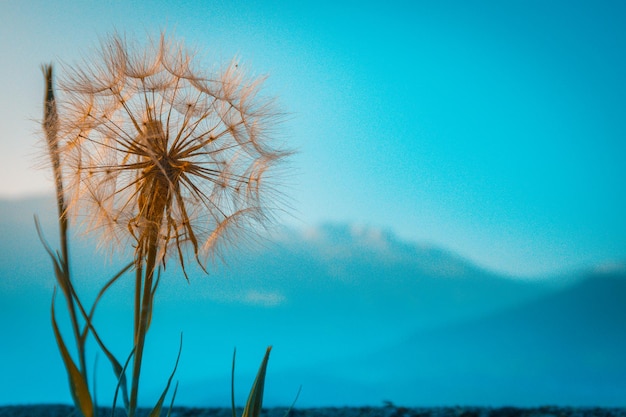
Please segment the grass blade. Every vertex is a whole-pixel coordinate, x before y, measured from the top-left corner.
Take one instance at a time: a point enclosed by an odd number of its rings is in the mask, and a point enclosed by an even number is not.
[[[86,335],[89,329],[93,330],[93,326],[91,326],[91,322],[97,306],[100,300],[104,295],[109,288],[125,273],[132,268],[135,262],[131,262],[125,266],[112,278],[102,287],[93,303],[88,316],[87,315],[85,309],[80,305],[82,314],[86,321],[85,328],[83,329],[83,333],[82,337],[86,337]],[[75,298],[78,299],[78,295],[74,294]]]
[[[93,397],[93,408],[95,413],[95,417],[99,416],[98,415],[98,409],[97,388],[97,372],[98,358],[99,358],[98,354],[96,354],[93,369],[92,387]]]
[[[236,349],[235,347],[233,354],[232,366],[231,373],[231,401],[232,413],[232,417],[236,417],[235,395],[235,387],[234,389],[235,383],[234,381],[235,377],[235,367],[236,353]]]
[[[51,311],[52,324],[57,344],[61,353],[68,375],[70,386],[70,390],[75,404],[84,417],[93,417],[93,405],[87,384],[78,368],[72,359],[59,331],[55,316],[54,301],[55,296],[53,294],[53,299]]]
[[[118,382],[115,389],[113,401],[111,411],[111,416],[114,417],[116,408],[117,398],[119,391],[121,383],[121,378],[118,378]],[[121,372],[122,375],[125,379],[125,372],[135,351],[135,348],[133,348],[128,357]],[[128,406],[129,405],[125,405],[126,407],[127,412],[129,411]]]
[[[245,407],[243,412],[242,417],[256,417],[260,416],[262,408],[263,395],[267,364],[268,364],[269,357],[272,347],[268,346],[264,357],[251,390]]]
[[[170,404],[170,406],[168,410],[167,417],[170,417],[174,404],[178,388],[179,384],[178,381],[175,386],[175,387],[172,398]]]
[[[180,343],[179,350],[175,365],[173,370],[169,378],[166,386],[162,394],[157,403],[149,415],[149,417],[159,417],[161,412],[162,406],[172,381],[174,375],[177,369],[182,350],[182,333]],[[172,407],[173,401],[170,407]]]
[[[97,296],[88,315],[86,313],[80,302],[78,304],[86,323],[83,333],[84,338],[87,334],[87,330],[91,330],[94,338],[113,367],[113,371],[122,391],[122,397],[126,408],[128,408],[129,404],[127,381],[123,368],[112,353],[108,350],[99,336],[98,333],[92,324],[92,319],[97,305],[105,293],[118,279],[134,265],[133,261],[123,268],[111,279],[110,279],[100,291]]]
[[[59,257],[55,254],[46,240],[43,234],[39,220],[38,216],[36,214],[34,218],[36,230],[39,238],[46,251],[50,257],[53,264],[56,278],[58,284],[61,288],[65,296],[69,299],[71,296],[71,292],[68,286],[68,279],[63,265]]]
[[[296,403],[298,399],[302,389],[302,385],[301,385],[298,390],[295,397],[293,402],[284,415],[284,417],[288,417],[295,406]]]

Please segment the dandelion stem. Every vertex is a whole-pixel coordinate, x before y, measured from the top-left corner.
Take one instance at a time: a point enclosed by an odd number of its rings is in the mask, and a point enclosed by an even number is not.
[[[142,263],[140,259],[136,259],[135,264],[135,270],[136,274],[135,281],[135,290],[134,313],[134,345],[137,345],[139,331],[141,308],[141,293],[143,276],[143,272]]]
[[[154,294],[152,290],[157,261],[157,254],[159,247],[159,238],[160,226],[163,221],[168,184],[157,175],[147,188],[151,195],[143,209],[147,214],[147,221],[148,225],[140,239],[136,254],[137,263],[142,265],[145,259],[145,269],[143,282],[136,282],[135,302],[142,304],[134,306],[136,312],[140,307],[140,314],[135,337],[135,355],[133,365],[129,417],[133,417],[137,407],[137,399],[139,387],[139,381],[145,341],[151,318]],[[147,255],[143,254],[147,251]]]

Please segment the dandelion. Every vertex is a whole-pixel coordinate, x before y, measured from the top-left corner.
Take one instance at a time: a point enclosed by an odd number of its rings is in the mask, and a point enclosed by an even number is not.
[[[238,65],[232,64],[219,75],[202,74],[192,68],[192,57],[181,45],[168,41],[163,34],[158,41],[153,41],[144,48],[129,44],[117,35],[103,43],[99,60],[71,71],[59,85],[67,100],[62,104],[63,152],[69,183],[69,206],[75,214],[85,214],[89,230],[101,230],[103,238],[116,244],[129,238],[134,242],[136,259],[155,258],[155,262],[164,262],[172,249],[177,250],[180,261],[184,262],[183,249],[188,245],[198,261],[216,253],[221,242],[254,225],[264,225],[270,214],[272,188],[266,181],[267,171],[287,156],[286,152],[273,149],[268,143],[279,115],[272,110],[272,102],[259,97],[260,80],[248,81]]]
[[[271,100],[263,98],[259,92],[261,80],[248,80],[239,65],[233,63],[217,75],[199,71],[194,67],[194,56],[181,45],[162,35],[144,45],[130,43],[117,34],[103,42],[98,56],[81,67],[69,68],[60,83],[59,114],[60,124],[58,150],[66,183],[68,211],[72,217],[83,219],[89,231],[100,231],[103,240],[115,246],[130,241],[134,249],[136,281],[135,293],[134,360],[130,410],[135,409],[144,338],[150,322],[154,294],[158,282],[155,272],[174,253],[185,271],[185,260],[190,254],[204,268],[207,259],[220,253],[223,244],[258,226],[264,226],[270,219],[274,204],[271,172],[289,153],[272,146],[274,127],[280,116],[273,108]]]

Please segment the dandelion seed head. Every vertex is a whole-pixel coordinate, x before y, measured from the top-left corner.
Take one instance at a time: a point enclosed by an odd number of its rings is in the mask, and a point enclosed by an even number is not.
[[[104,242],[114,245],[131,240],[138,257],[145,257],[147,241],[157,244],[159,261],[164,263],[169,253],[190,254],[202,264],[209,258],[220,255],[225,243],[233,243],[239,236],[271,221],[275,200],[275,184],[265,177],[290,154],[273,146],[274,126],[281,119],[272,102],[259,95],[262,80],[247,78],[238,64],[232,64],[222,71],[215,73],[202,72],[194,67],[194,55],[162,33],[145,44],[131,43],[119,35],[114,35],[102,42],[99,54],[78,67],[68,67],[60,83],[59,115],[60,119],[59,151],[67,183],[68,205],[71,217],[81,219],[88,231],[100,231]]]

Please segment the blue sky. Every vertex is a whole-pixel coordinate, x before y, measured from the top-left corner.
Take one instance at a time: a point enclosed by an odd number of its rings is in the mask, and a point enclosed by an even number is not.
[[[286,180],[295,215],[283,220],[300,228],[326,221],[356,223],[391,230],[404,239],[442,246],[484,267],[513,275],[543,275],[626,261],[626,101],[626,7],[621,2],[575,1],[363,1],[359,2],[215,1],[0,2],[0,39],[2,94],[0,100],[0,197],[11,197],[53,191],[47,172],[34,169],[39,160],[38,131],[43,85],[39,66],[46,62],[75,62],[114,29],[138,37],[164,28],[201,50],[206,61],[228,62],[235,54],[257,74],[270,74],[266,86],[290,116],[282,131],[299,154],[292,160],[294,176]]]

